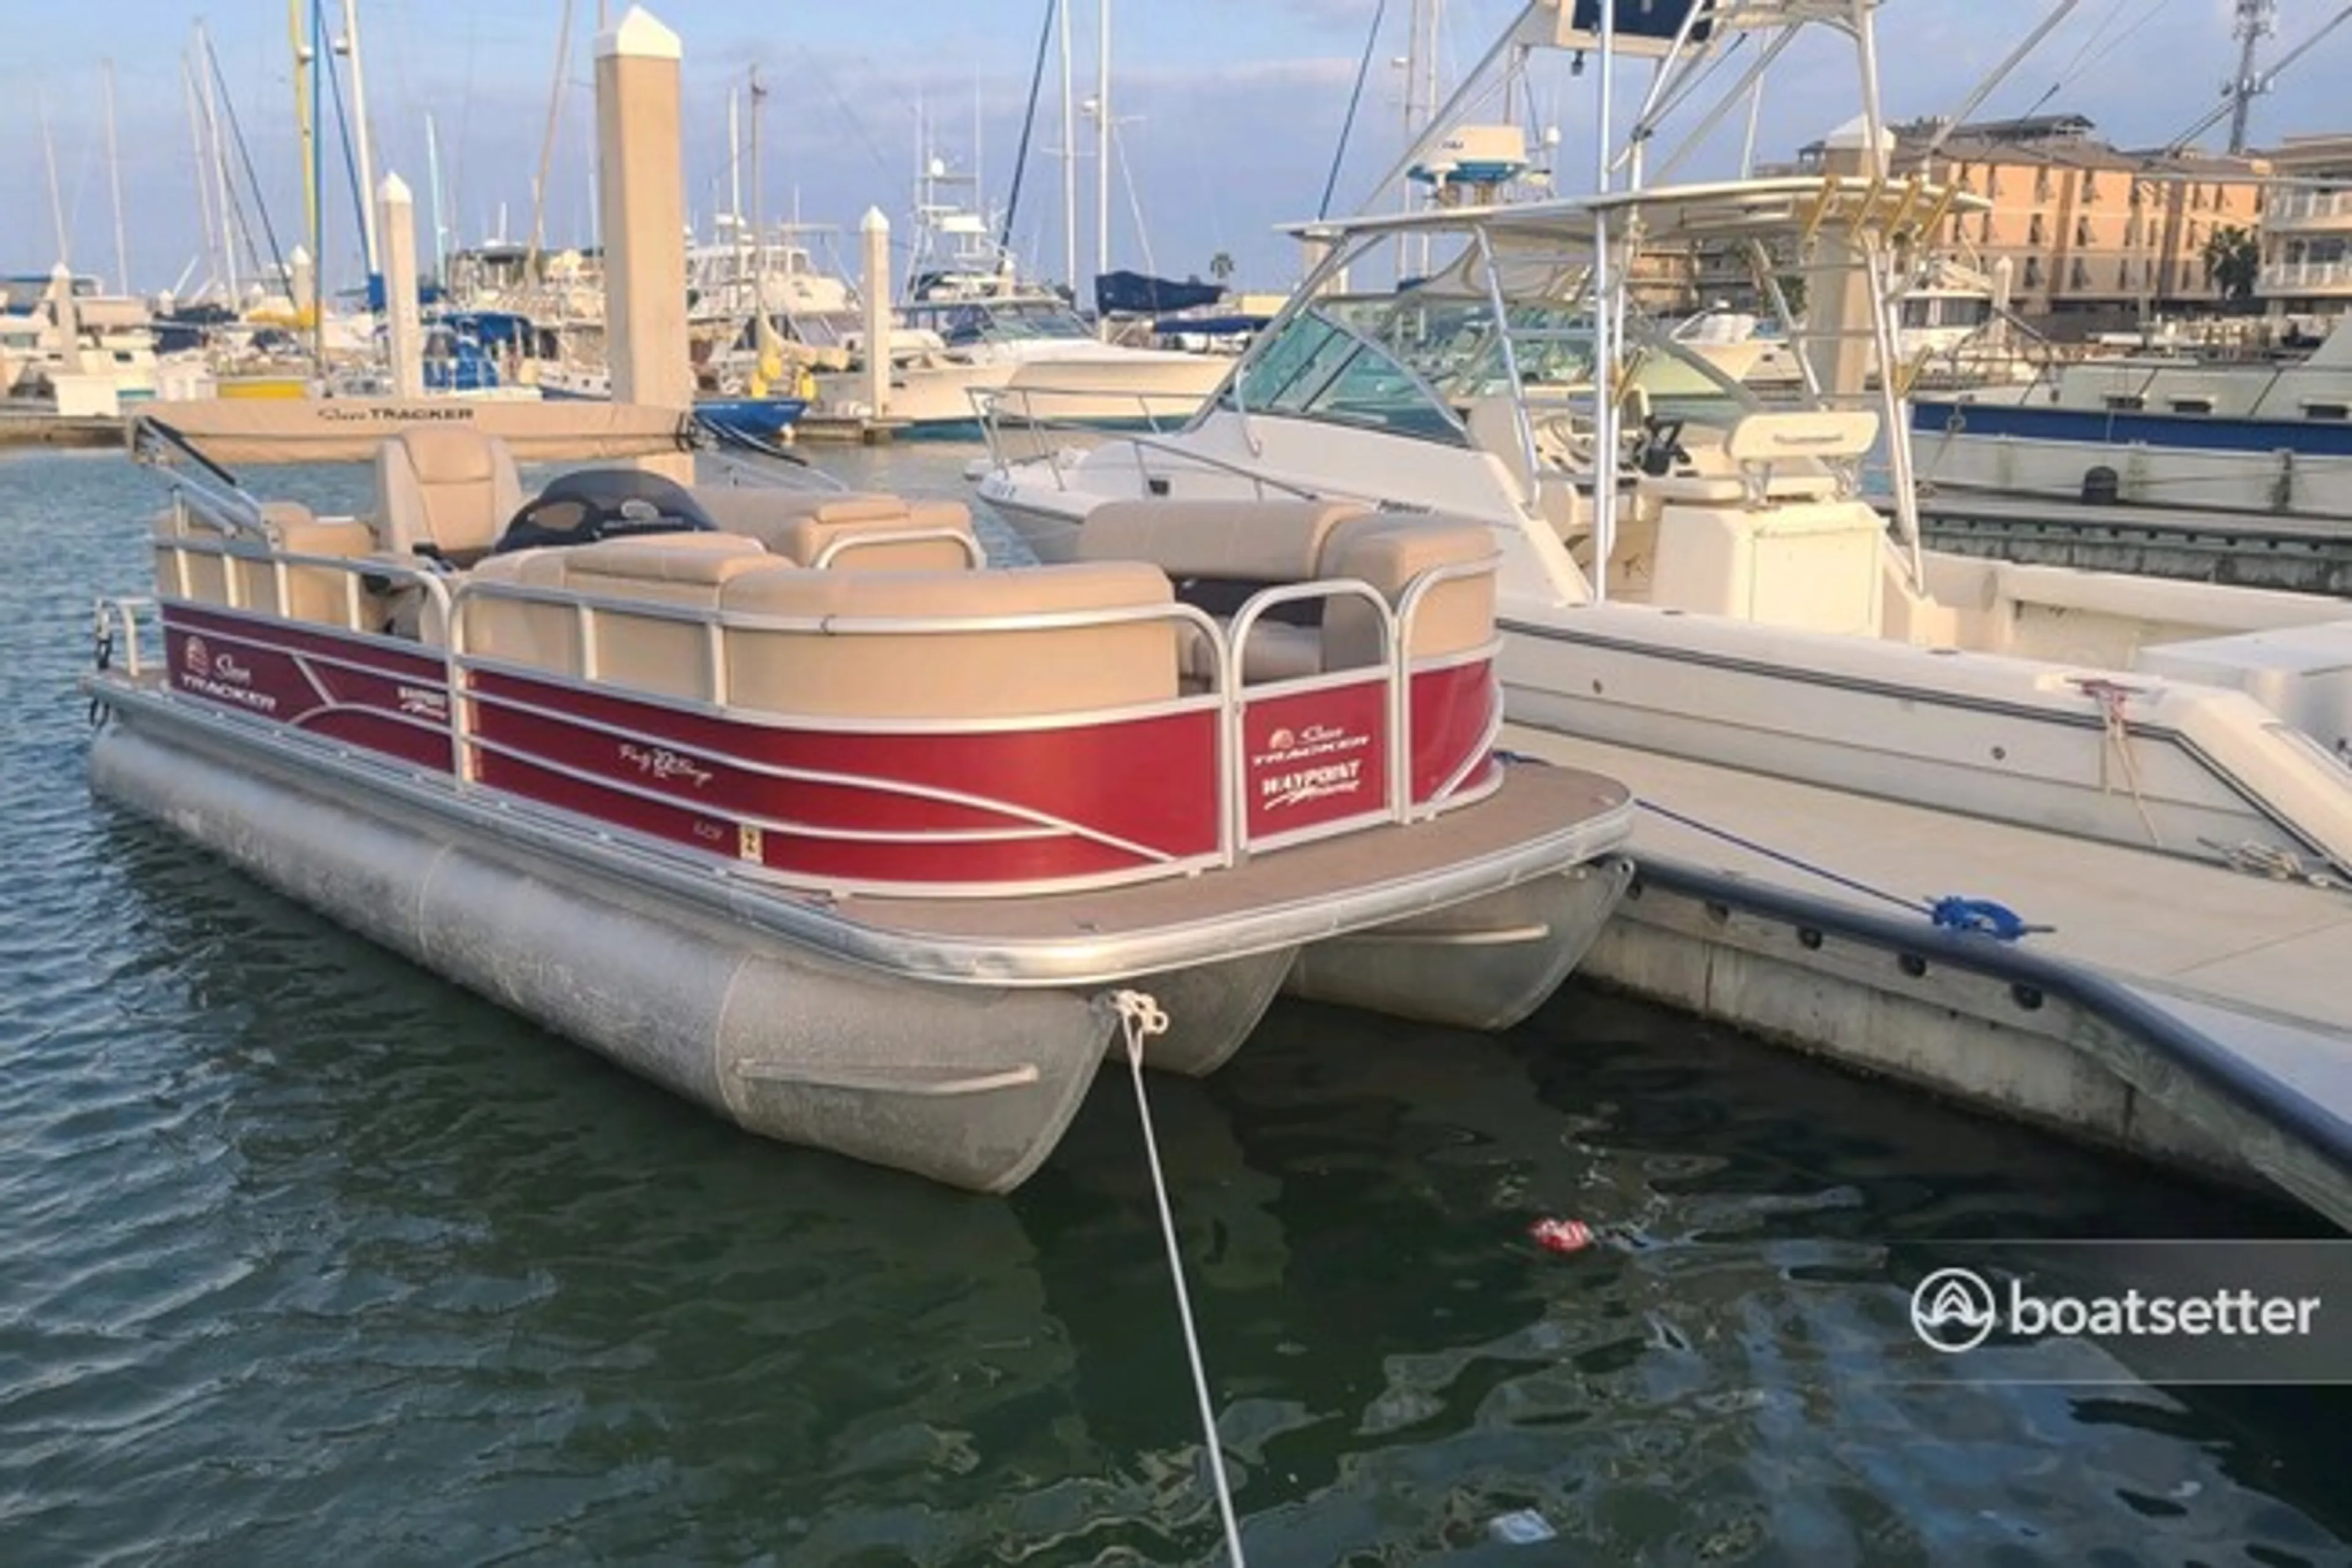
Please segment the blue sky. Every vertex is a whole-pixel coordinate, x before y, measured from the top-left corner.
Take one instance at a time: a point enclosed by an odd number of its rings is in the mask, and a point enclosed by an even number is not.
[[[728,92],[757,63],[766,86],[764,210],[848,228],[869,204],[900,217],[909,201],[919,105],[939,152],[961,166],[978,154],[990,203],[1004,197],[1044,0],[867,0],[848,6],[793,0],[663,0],[651,7],[686,46],[688,205],[699,219],[724,205]],[[145,290],[170,285],[202,251],[182,61],[197,16],[205,16],[282,241],[302,225],[284,1],[0,0],[0,100],[11,107],[0,150],[0,271],[44,270],[57,258],[38,110],[46,103],[74,265],[110,277],[115,268],[100,62],[113,62],[131,283]],[[1295,259],[1272,226],[1314,213],[1377,0],[1117,0],[1114,96],[1124,157],[1114,188],[1114,263],[1180,276],[1204,272],[1219,250],[1236,258],[1241,283],[1284,287]],[[563,12],[562,0],[360,0],[378,172],[396,168],[425,198],[426,115],[440,137],[444,198],[463,238],[527,234]],[[2075,110],[2126,145],[2166,141],[2210,106],[2230,65],[2229,0],[2089,0],[1983,112]],[[2049,0],[1889,0],[1880,14],[1888,110],[1898,117],[1948,110],[2047,8]],[[598,0],[574,0],[572,42],[545,205],[546,236],[558,245],[588,236],[589,43]],[[1780,156],[1852,111],[1842,65],[1830,49],[1793,58],[1764,104],[1762,148]],[[2352,63],[2352,27],[2315,48],[2256,110],[2256,140],[2352,127],[2331,87]],[[1405,0],[1391,0],[1341,188],[1343,205],[1396,150]],[[1057,165],[1034,151],[1015,245],[1046,276],[1062,271]],[[1558,80],[1548,116],[1562,127],[1564,190],[1585,184],[1592,113],[1591,78]],[[1474,58],[1517,6],[1512,0],[1450,0],[1444,26],[1448,72]],[[350,272],[356,244],[340,144],[331,140],[329,277]],[[1080,96],[1091,90],[1096,0],[1073,0]],[[2281,50],[2336,8],[2319,0],[2282,0]],[[1057,146],[1050,79],[1039,145]],[[1091,267],[1091,205],[1079,214],[1082,266]]]

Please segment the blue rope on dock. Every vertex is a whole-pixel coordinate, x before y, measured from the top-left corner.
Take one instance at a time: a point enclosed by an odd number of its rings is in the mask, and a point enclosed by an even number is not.
[[[1642,809],[1790,868],[1903,909],[1925,914],[1937,928],[1965,933],[1985,934],[2003,942],[2015,942],[2029,934],[2052,931],[2055,927],[2031,923],[2011,909],[1993,900],[1950,895],[1931,899],[1905,897],[1644,799],[1639,800]]]

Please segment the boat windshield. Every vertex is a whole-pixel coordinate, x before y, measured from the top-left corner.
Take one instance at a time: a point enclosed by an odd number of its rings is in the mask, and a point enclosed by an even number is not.
[[[1485,300],[1407,291],[1400,294],[1327,298],[1297,313],[1261,349],[1222,404],[1255,412],[1281,414],[1462,445],[1468,444],[1462,413],[1475,400],[1511,390],[1509,370],[1515,365],[1521,384],[1557,391],[1590,387],[1592,363],[1589,320],[1581,307],[1569,302],[1525,301],[1510,305],[1507,334],[1497,331],[1495,314]],[[1507,335],[1513,353],[1507,363],[1502,348]]]
[[[910,307],[907,312],[908,325],[934,331],[947,346],[955,347],[985,342],[1007,342],[1045,340],[1086,340],[1091,336],[1083,321],[1059,300],[1040,300],[1017,301],[975,301]]]

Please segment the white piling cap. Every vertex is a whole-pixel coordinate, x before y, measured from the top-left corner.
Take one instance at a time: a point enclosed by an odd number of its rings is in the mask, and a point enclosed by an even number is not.
[[[395,205],[413,203],[413,195],[409,186],[396,173],[388,173],[379,184],[377,195],[380,201]]]
[[[887,233],[890,226],[888,219],[878,207],[869,206],[859,221],[859,231],[864,234]]]
[[[682,59],[682,45],[678,36],[641,6],[632,5],[612,29],[596,37],[593,54],[598,58],[619,56],[675,60]]]

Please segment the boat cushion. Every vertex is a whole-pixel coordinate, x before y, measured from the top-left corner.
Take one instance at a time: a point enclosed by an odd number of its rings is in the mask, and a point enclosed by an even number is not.
[[[578,612],[569,605],[522,600],[478,592],[467,594],[460,609],[466,653],[577,677],[582,669]],[[511,552],[488,557],[468,574],[468,584],[488,586],[505,584],[534,589],[561,590],[566,586],[567,559],[573,550],[558,547]],[[447,640],[436,606],[429,599],[421,608],[419,636],[427,646],[440,647]]]
[[[281,598],[275,572],[266,561],[238,557],[235,564],[243,581],[244,604],[263,613],[343,628],[373,631],[381,629],[384,619],[382,594],[368,589],[362,574],[329,566],[287,565]],[[369,555],[376,546],[373,529],[354,519],[313,520],[306,507],[266,512],[270,544],[284,554],[356,559]]]
[[[522,492],[511,453],[502,441],[465,426],[453,424],[406,428],[387,438],[377,451],[378,509],[384,545],[394,552],[435,554],[457,565],[468,565],[487,552],[521,505]]]
[[[1365,502],[1339,500],[1144,500],[1106,502],[1087,513],[1078,536],[1078,555],[1085,561],[1141,561],[1152,563],[1175,579],[1209,578],[1263,583],[1299,582],[1316,577],[1325,541],[1334,528],[1371,510]]]
[[[1173,593],[1164,573],[1126,562],[971,572],[843,573],[779,568],[736,576],[720,592],[728,617],[772,617],[797,624],[770,627],[731,625],[725,637],[732,705],[771,711],[856,718],[960,721],[1088,711],[1168,700],[1178,695],[1178,623],[1172,618],[1043,627],[991,626],[983,619],[1170,605]],[[972,622],[969,628],[898,631],[874,625],[895,618]]]
[[[715,701],[718,694],[710,668],[709,620],[719,609],[723,584],[748,573],[776,570],[776,562],[755,541],[737,535],[677,533],[605,542],[557,550],[563,588],[607,602],[593,616],[593,672],[596,678],[673,697]],[[611,601],[677,607],[692,615],[633,614],[611,605]]]
[[[971,563],[977,555],[969,510],[954,500],[908,500],[883,494],[809,492],[728,486],[696,492],[719,525],[757,540],[772,553],[802,565],[824,564],[855,570],[952,570]]]
[[[1433,585],[1416,600],[1406,632],[1408,658],[1418,660],[1483,649],[1493,638],[1497,552],[1491,529],[1477,521],[1433,513],[1418,515],[1378,515],[1359,519],[1334,532],[1325,551],[1324,576],[1361,581],[1378,591],[1393,610],[1402,610],[1407,591],[1421,574],[1444,567],[1483,568]],[[1375,612],[1360,599],[1342,595],[1328,602],[1322,626],[1322,668],[1333,670],[1378,662],[1381,639]]]

